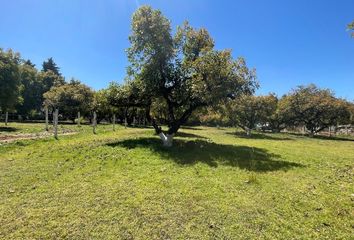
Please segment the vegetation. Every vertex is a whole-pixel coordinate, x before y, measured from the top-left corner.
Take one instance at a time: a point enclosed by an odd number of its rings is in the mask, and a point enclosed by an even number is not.
[[[78,112],[84,115],[89,113],[91,109],[92,103],[94,96],[93,90],[87,86],[78,81],[72,80],[67,84],[61,85],[56,87],[52,87],[49,91],[44,94],[45,102],[44,104],[52,109],[59,108],[64,118],[72,120],[74,122]]]
[[[214,49],[214,42],[206,29],[194,29],[187,23],[179,27],[175,36],[171,35],[170,22],[159,11],[147,6],[143,6],[134,13],[132,21],[132,33],[129,39],[132,45],[128,50],[128,56],[131,63],[129,70],[130,77],[141,95],[145,96],[144,103],[147,107],[147,115],[156,131],[160,136],[165,146],[171,146],[173,137],[181,126],[186,123],[193,112],[199,108],[215,104],[227,98],[235,97],[241,93],[252,93],[256,85],[254,72],[248,69],[243,59],[233,60],[229,50],[218,51]],[[154,101],[164,101],[166,107],[168,131],[164,133],[156,121],[151,115],[149,109]]]
[[[350,113],[346,102],[340,99],[335,98],[333,93],[327,89],[320,89],[313,85],[306,86],[308,87],[301,86],[285,97],[283,107],[285,107],[284,114],[293,125],[305,125],[311,136],[325,128],[336,125],[340,122],[344,123],[348,123],[350,118]]]
[[[350,23],[350,25],[349,23],[347,27],[349,31],[350,29],[351,32],[351,36],[354,37],[354,21]]]
[[[256,128],[257,124],[267,124],[271,121],[270,119],[276,111],[277,107],[277,98],[273,95],[266,96],[262,96],[244,95],[238,99],[227,102],[227,111],[226,113],[229,117],[232,124],[237,126],[241,128],[245,131],[247,135],[251,135],[251,130]]]
[[[221,129],[201,127],[183,129],[176,134],[174,147],[163,148],[153,129],[131,128],[119,128],[113,133],[110,125],[99,125],[97,136],[92,133],[88,126],[83,126],[77,135],[63,136],[58,139],[24,140],[0,146],[0,238],[14,239],[19,238],[67,238],[76,239],[99,238],[144,239],[204,239],[256,239],[290,239],[295,236],[300,239],[350,239],[352,235],[352,208],[353,195],[352,179],[353,175],[352,161],[354,141],[343,141],[284,134],[255,134],[244,139],[243,134],[235,134],[235,129]],[[27,128],[43,128],[43,125],[28,125]],[[13,123],[13,128],[25,128]]]
[[[2,112],[7,112],[14,109],[17,103],[21,102],[22,98],[21,97],[21,82],[19,64],[20,59],[19,54],[14,53],[12,50],[4,51],[0,47],[0,87],[1,85],[0,92],[0,108]],[[5,123],[7,125],[7,118]]]

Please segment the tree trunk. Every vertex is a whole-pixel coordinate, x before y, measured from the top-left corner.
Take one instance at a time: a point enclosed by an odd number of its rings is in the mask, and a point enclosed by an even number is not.
[[[5,126],[9,125],[8,124],[8,111],[6,111],[5,116]]]
[[[93,114],[93,124],[92,122],[93,128],[93,133],[96,134],[96,130],[97,120],[97,115],[95,111]]]
[[[251,129],[249,128],[246,129],[246,134],[247,136],[251,136]]]
[[[46,105],[45,110],[45,127],[46,131],[49,131],[49,125],[48,112],[48,108]]]
[[[78,118],[77,126],[80,127],[81,125],[81,116],[79,111],[78,114],[77,118],[78,116],[77,120]]]
[[[113,114],[113,118],[112,122],[113,126],[113,131],[115,131],[115,128],[116,116],[117,115]]]
[[[160,138],[162,141],[164,147],[172,147],[173,143],[173,140],[174,134],[165,134],[162,132],[159,133]]]
[[[313,138],[314,136],[314,131],[312,129],[309,133],[309,137]]]

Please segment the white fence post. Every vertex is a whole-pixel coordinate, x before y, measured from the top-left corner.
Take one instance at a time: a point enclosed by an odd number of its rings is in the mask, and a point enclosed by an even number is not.
[[[96,112],[93,112],[93,133],[96,134],[96,130],[97,120],[97,116]]]
[[[6,111],[5,114],[5,126],[9,125],[8,124],[8,111]]]
[[[58,109],[55,109],[54,116],[53,114],[54,129],[54,135],[55,139],[58,139]]]
[[[48,106],[45,106],[45,127],[46,131],[49,131],[49,127],[48,124],[49,126],[48,113]]]
[[[116,116],[117,115],[113,114],[113,131],[115,131],[115,128]]]

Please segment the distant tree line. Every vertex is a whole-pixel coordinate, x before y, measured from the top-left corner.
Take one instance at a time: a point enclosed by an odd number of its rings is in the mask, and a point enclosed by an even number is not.
[[[227,126],[236,126],[241,128],[245,131],[247,135],[250,135],[252,130],[257,129],[265,131],[279,132],[286,128],[291,129],[295,127],[304,127],[306,132],[311,136],[332,126],[354,124],[354,103],[334,96],[332,90],[319,88],[313,84],[306,86],[300,86],[279,98],[275,94],[271,94],[263,96],[248,95],[244,95],[237,99],[227,101],[211,109],[208,109],[205,113],[198,116],[203,125],[211,123]]]
[[[114,114],[120,122],[127,124],[151,124],[165,146],[171,146],[173,137],[183,124],[202,124],[232,126],[237,126],[245,130],[249,136],[254,129],[277,132],[286,128],[305,127],[311,137],[329,126],[353,123],[354,107],[353,103],[336,97],[331,90],[318,88],[316,85],[300,86],[281,97],[271,94],[264,96],[254,96],[255,90],[259,87],[254,69],[249,69],[244,58],[233,59],[230,50],[214,50],[214,41],[206,29],[195,29],[186,22],[172,35],[170,22],[159,10],[155,10],[148,6],[143,6],[134,13],[132,20],[132,32],[129,38],[131,45],[127,51],[130,64],[125,84],[111,83],[107,88],[96,91],[75,79],[66,81],[52,57],[42,63],[42,69],[38,70],[31,61],[22,59],[19,53],[7,50],[0,49],[0,111],[4,113],[13,112],[27,119],[32,119],[39,115],[43,117],[44,110],[51,112],[58,108],[62,119],[80,122],[85,119],[91,121],[94,112],[98,123],[103,120],[111,121]],[[162,131],[161,125],[167,126],[167,131]],[[353,30],[353,23],[347,27]]]

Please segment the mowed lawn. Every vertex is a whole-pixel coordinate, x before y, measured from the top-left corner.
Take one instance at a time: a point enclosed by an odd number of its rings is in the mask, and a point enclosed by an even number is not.
[[[352,239],[354,228],[354,189],[353,185],[354,153],[354,140],[311,139],[306,137],[286,134],[255,134],[251,139],[235,133],[236,129],[197,127],[182,129],[176,138],[174,147],[169,149],[163,148],[153,130],[148,128],[126,128],[119,126],[114,133],[109,125],[98,125],[98,135],[93,135],[90,126],[83,126],[76,135],[59,136],[59,140],[48,138],[33,140],[22,140],[0,145],[0,239],[56,239],[60,238],[75,239]],[[41,131],[43,124],[10,124],[11,129],[0,130],[0,134],[15,134],[22,131],[31,132]]]

